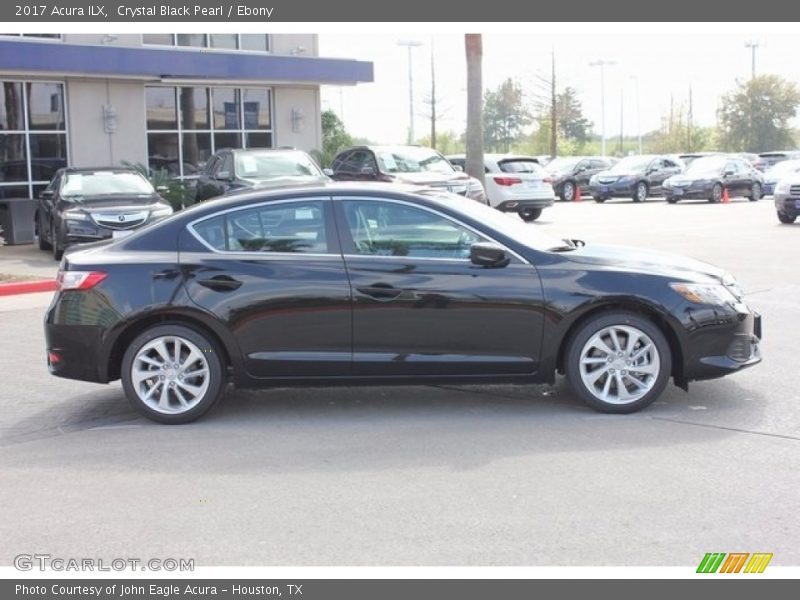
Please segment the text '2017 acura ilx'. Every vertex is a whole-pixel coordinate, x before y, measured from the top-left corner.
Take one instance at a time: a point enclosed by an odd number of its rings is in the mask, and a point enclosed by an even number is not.
[[[661,394],[671,376],[684,389],[689,381],[719,377],[760,362],[761,318],[745,304],[736,281],[721,269],[685,257],[552,238],[531,229],[518,219],[457,195],[438,190],[387,184],[334,183],[244,193],[196,205],[123,239],[73,250],[64,256],[58,276],[59,287],[45,318],[48,369],[57,376],[99,382],[121,379],[126,396],[143,414],[159,422],[182,423],[201,417],[221,396],[228,381],[242,387],[299,385],[518,382],[553,382],[557,373],[564,373],[577,395],[597,410],[624,414],[647,406]]]

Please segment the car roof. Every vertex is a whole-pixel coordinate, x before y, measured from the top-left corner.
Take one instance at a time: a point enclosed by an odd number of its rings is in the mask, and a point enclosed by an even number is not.
[[[122,166],[118,167],[108,166],[103,167],[66,167],[61,170],[65,173],[84,173],[107,172],[120,172],[142,174],[138,170],[132,167],[126,167]]]

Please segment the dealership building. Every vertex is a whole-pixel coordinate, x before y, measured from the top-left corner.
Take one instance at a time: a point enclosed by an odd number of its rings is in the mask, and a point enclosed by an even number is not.
[[[312,34],[0,34],[0,198],[33,197],[47,184],[55,170],[64,166],[100,166],[138,163],[166,169],[175,177],[191,177],[211,154],[221,148],[253,148],[292,147],[309,151],[322,146],[320,86],[328,85],[342,86],[374,81],[372,62],[319,57],[317,36]]]

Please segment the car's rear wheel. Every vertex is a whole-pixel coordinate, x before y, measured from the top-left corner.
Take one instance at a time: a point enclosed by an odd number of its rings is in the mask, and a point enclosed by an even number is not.
[[[794,223],[796,219],[796,214],[795,216],[791,216],[785,213],[777,211],[777,215],[780,222],[784,224],[790,224]]]
[[[613,413],[630,413],[648,406],[663,392],[671,372],[671,356],[669,346],[663,334],[653,322],[634,313],[615,311],[598,316],[585,323],[572,338],[566,351],[565,368],[568,381],[577,394],[591,407],[602,412]]]
[[[561,195],[561,199],[564,201],[570,202],[574,201],[576,192],[575,183],[568,181],[563,184]]]
[[[519,216],[526,222],[530,222],[534,221],[540,217],[542,213],[542,208],[525,208],[518,211]]]
[[[760,183],[754,182],[751,189],[751,194],[749,197],[749,201],[758,201],[762,196],[762,189]]]
[[[712,189],[711,197],[709,198],[709,202],[714,203],[718,203],[722,200],[723,191],[722,184],[716,183]]]
[[[638,182],[634,190],[633,199],[634,202],[644,202],[647,198],[648,192],[648,188],[646,182]]]
[[[152,327],[133,340],[124,355],[121,370],[123,388],[130,402],[137,410],[154,421],[170,424],[188,423],[200,417],[208,411],[222,395],[225,385],[223,360],[216,346],[204,333],[182,325],[171,324]]]

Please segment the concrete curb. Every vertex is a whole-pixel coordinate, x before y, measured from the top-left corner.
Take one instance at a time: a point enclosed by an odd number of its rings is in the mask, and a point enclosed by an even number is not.
[[[4,296],[29,293],[56,291],[57,287],[56,280],[40,280],[38,281],[27,281],[4,283],[0,283],[0,296]]]

